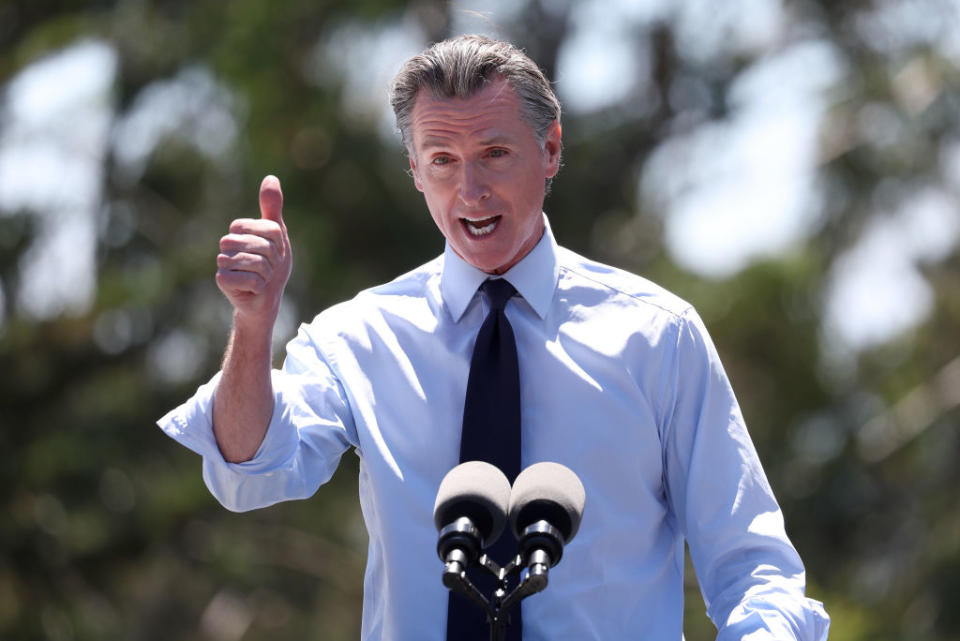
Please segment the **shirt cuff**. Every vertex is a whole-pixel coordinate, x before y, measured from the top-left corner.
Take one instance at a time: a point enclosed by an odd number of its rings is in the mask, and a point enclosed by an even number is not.
[[[298,440],[297,430],[291,422],[283,420],[283,408],[282,393],[283,373],[274,369],[272,376],[274,395],[274,410],[264,439],[253,458],[241,463],[232,463],[225,460],[216,441],[213,429],[213,411],[214,395],[221,376],[220,371],[206,383],[200,386],[191,398],[168,413],[157,422],[162,431],[182,445],[202,456],[207,464],[224,467],[232,471],[250,474],[267,473],[280,466],[292,456],[296,449]]]
[[[720,641],[779,641],[789,639],[800,641],[827,641],[830,621],[822,603],[813,599],[788,594],[776,595],[767,595],[749,598],[732,612],[717,638]]]

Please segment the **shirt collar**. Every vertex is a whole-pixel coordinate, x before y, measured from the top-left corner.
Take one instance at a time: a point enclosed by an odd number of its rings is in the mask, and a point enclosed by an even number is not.
[[[530,305],[541,319],[545,317],[559,277],[559,267],[556,242],[547,218],[544,213],[545,230],[541,239],[531,251],[502,276],[510,282]],[[459,322],[479,287],[490,275],[465,262],[447,243],[445,248],[441,286],[442,297],[455,322]]]

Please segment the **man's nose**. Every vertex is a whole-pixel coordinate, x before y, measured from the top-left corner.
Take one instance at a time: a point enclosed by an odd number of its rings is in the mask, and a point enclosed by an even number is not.
[[[459,196],[462,202],[468,206],[476,206],[489,197],[490,193],[489,185],[482,170],[471,163],[464,162],[462,166],[460,179]]]

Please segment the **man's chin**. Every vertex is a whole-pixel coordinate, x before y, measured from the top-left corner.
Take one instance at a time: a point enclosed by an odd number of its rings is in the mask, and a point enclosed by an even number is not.
[[[500,275],[508,271],[534,248],[536,243],[531,243],[529,248],[524,247],[519,251],[515,248],[504,248],[501,244],[492,242],[486,243],[482,242],[469,242],[453,246],[454,251],[466,262],[472,266],[486,273],[494,275]]]
[[[462,247],[453,246],[453,249],[457,255],[470,265],[486,273],[498,275],[503,273],[511,266],[511,262],[515,262],[493,252],[465,251]]]
[[[483,258],[479,257],[469,258],[466,259],[468,263],[486,273],[493,275],[501,275],[510,269],[519,260],[514,258],[505,258],[501,257],[498,259],[490,256]]]

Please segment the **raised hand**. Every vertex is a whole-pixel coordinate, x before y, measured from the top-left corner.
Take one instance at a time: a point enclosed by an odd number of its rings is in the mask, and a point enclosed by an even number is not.
[[[282,216],[283,199],[279,181],[275,176],[266,176],[261,183],[259,197],[261,219],[240,219],[232,221],[228,234],[221,238],[216,283],[234,307],[233,327],[223,362],[222,375],[216,389],[213,410],[213,428],[220,450],[226,460],[234,462],[249,460],[256,452],[264,437],[273,409],[273,395],[271,379],[271,337],[283,292],[291,271],[292,255],[288,234]]]
[[[235,309],[235,323],[242,322],[265,329],[272,328],[277,316],[284,289],[290,275],[292,263],[292,252],[288,234],[282,215],[283,198],[279,180],[275,176],[269,175],[262,180],[259,195],[261,219],[237,219],[231,223],[228,234],[221,238],[217,266],[216,283]]]

